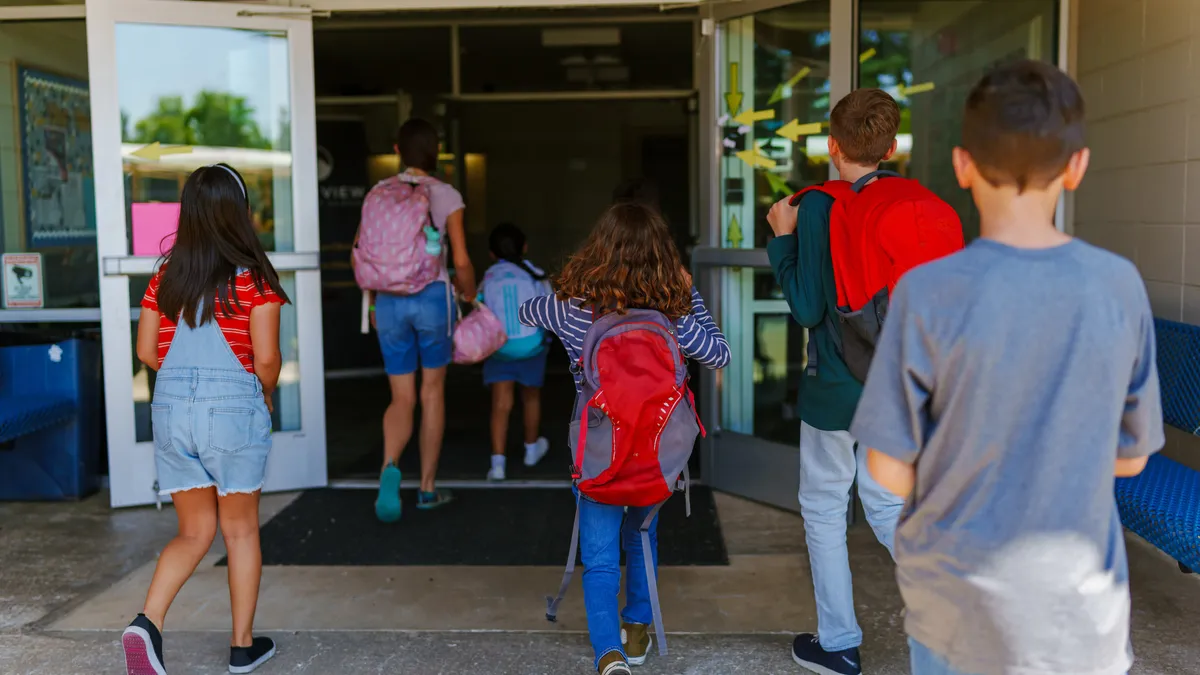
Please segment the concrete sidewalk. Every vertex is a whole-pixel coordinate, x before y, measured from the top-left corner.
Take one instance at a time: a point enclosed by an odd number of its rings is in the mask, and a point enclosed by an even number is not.
[[[261,673],[580,673],[592,672],[578,581],[571,590],[558,623],[549,625],[542,616],[543,596],[557,587],[560,567],[468,567],[266,567],[256,626],[279,641],[279,656]],[[75,504],[0,504],[0,673],[64,675],[123,672],[118,639],[121,628],[139,608],[160,547],[175,534],[175,519],[169,508],[110,511],[103,496]],[[792,632],[815,627],[815,611],[799,516],[720,494],[716,502],[732,563],[727,567],[667,567],[660,574],[671,653],[666,659],[653,655],[642,673],[800,673],[788,655]],[[1171,561],[1132,536],[1129,551],[1134,593],[1134,640],[1139,659],[1133,673],[1155,675],[1200,674],[1200,579],[1179,574]],[[223,553],[219,542],[180,595],[167,620],[166,659],[172,673],[222,673],[227,656],[229,616],[225,569],[212,566]],[[859,618],[866,636],[862,654],[869,674],[896,675],[907,672],[907,652],[901,623],[901,606],[890,561],[865,524],[851,529],[849,540]],[[263,499],[263,520],[277,513],[294,495],[271,495]]]

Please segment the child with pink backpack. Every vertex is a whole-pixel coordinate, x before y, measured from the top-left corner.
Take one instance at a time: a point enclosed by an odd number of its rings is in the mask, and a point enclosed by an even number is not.
[[[450,493],[434,486],[444,431],[445,415],[444,393],[446,368],[454,358],[453,332],[457,309],[447,268],[447,236],[456,272],[453,283],[463,298],[476,297],[475,275],[466,247],[463,198],[455,188],[434,178],[439,146],[437,130],[425,120],[412,119],[400,126],[396,148],[406,171],[377,183],[364,200],[362,219],[352,252],[358,286],[372,293],[371,320],[376,329],[393,398],[383,418],[384,462],[375,509],[379,521],[394,522],[401,517],[399,457],[413,434],[414,411],[418,397],[416,370],[423,372],[419,392],[422,408],[420,447],[422,471],[417,509],[437,508],[452,500]]]
[[[688,386],[686,358],[709,368],[722,368],[730,361],[730,348],[685,271],[664,218],[653,208],[639,203],[620,203],[609,208],[580,250],[567,263],[556,285],[556,295],[537,297],[521,305],[520,322],[555,333],[571,357],[577,392],[576,411],[571,421],[569,442],[574,460],[572,470],[578,507],[566,574],[558,597],[550,601],[547,618],[552,620],[571,577],[577,543],[581,554],[583,591],[596,670],[601,675],[630,675],[629,666],[643,664],[653,642],[648,626],[653,622],[661,653],[666,653],[657,594],[657,512],[682,481],[696,438],[703,433]],[[627,555],[626,607],[618,614],[621,549]]]

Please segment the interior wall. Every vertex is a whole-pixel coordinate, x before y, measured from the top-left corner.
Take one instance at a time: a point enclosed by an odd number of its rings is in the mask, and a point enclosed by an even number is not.
[[[1088,113],[1088,141],[1092,151],[1090,168],[1075,201],[1075,234],[1134,261],[1143,276],[1155,316],[1200,325],[1200,89],[1195,55],[1200,35],[1200,4],[1192,0],[1088,0],[1078,2],[1078,78],[1085,97]],[[1167,454],[1200,469],[1200,438],[1169,428]]]
[[[588,102],[464,103],[457,110],[462,136],[462,153],[486,155],[486,229],[509,220],[527,232],[531,261],[553,270],[577,247],[611,199],[612,191],[622,180],[639,176],[644,170],[642,163],[643,139],[676,135],[688,138],[687,101],[592,101]],[[472,258],[480,269],[489,264],[485,234],[471,236]],[[673,222],[674,227],[688,228],[687,213],[680,222]]]

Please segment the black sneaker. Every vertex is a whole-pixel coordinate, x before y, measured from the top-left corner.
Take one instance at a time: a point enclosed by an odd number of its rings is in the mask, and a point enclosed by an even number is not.
[[[125,630],[122,636],[122,641],[127,675],[166,675],[163,657],[161,631],[143,614],[139,614]]]
[[[250,673],[275,655],[276,647],[272,639],[268,637],[254,637],[250,647],[231,647],[230,654],[229,673],[237,674]]]
[[[858,647],[834,652],[828,652],[821,647],[818,636],[810,633],[802,633],[795,638],[792,649],[793,660],[801,666],[819,675],[861,675],[862,671]]]

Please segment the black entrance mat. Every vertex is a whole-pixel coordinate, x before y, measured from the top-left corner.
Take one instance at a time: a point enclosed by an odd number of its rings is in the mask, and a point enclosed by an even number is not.
[[[324,489],[305,492],[261,529],[263,565],[322,565],[365,566],[406,565],[564,565],[574,516],[574,497],[568,489],[459,489],[455,502],[435,511],[417,511],[413,491],[404,491],[404,517],[397,524],[385,525],[375,519],[373,509],[375,491]],[[662,509],[659,527],[659,560],[661,565],[688,566],[727,565],[728,559],[711,490],[703,486],[692,490],[692,516],[686,519],[683,494],[676,494]]]

